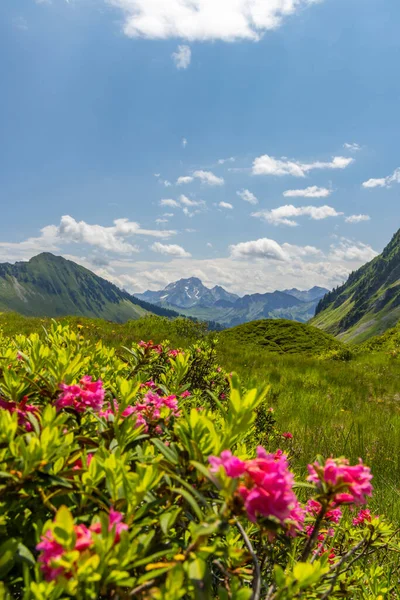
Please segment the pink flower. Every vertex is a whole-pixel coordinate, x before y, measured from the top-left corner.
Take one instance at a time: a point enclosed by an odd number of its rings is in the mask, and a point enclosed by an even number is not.
[[[6,401],[0,398],[0,408],[6,410],[12,414],[17,412],[18,420],[18,425],[24,429],[29,432],[33,430],[32,425],[29,421],[28,416],[29,413],[34,414],[38,414],[38,407],[36,406],[27,404],[28,398],[27,396],[24,396],[22,400],[18,403],[11,401]]]
[[[308,465],[308,469],[309,473],[308,480],[316,484],[319,490],[324,491],[324,485],[335,505],[346,504],[365,504],[367,501],[367,497],[371,496],[373,488],[371,484],[372,475],[369,467],[364,466],[361,459],[358,465],[350,466],[348,460],[343,458],[336,459],[330,458],[326,460],[325,465],[320,465],[317,461],[312,465]]]
[[[289,432],[285,432],[287,433],[282,433],[282,437],[284,437],[286,439],[291,439],[293,438],[293,434]]]
[[[146,352],[147,350],[151,351],[154,351],[159,354],[161,354],[163,350],[162,346],[160,345],[154,345],[153,341],[151,340],[147,343],[143,341],[139,342],[138,346],[143,348]]]
[[[180,397],[182,398],[186,398],[191,396],[191,393],[187,390],[183,392]]]
[[[120,540],[120,536],[123,531],[127,531],[129,528],[127,524],[123,522],[123,514],[118,512],[111,508],[109,515],[109,522],[108,531],[110,532],[114,531],[115,534],[114,543],[118,543]],[[90,526],[90,531],[97,534],[101,534],[101,524],[99,521],[94,523]]]
[[[307,503],[305,509],[307,513],[315,517],[320,513],[322,506],[319,502],[311,498]],[[342,512],[340,508],[333,508],[326,513],[324,518],[327,520],[337,524],[340,520],[342,516]]]
[[[248,518],[255,523],[258,516],[275,519],[288,528],[288,532],[294,536],[296,530],[301,529],[304,518],[304,513],[293,490],[294,477],[289,470],[287,458],[280,450],[273,454],[268,454],[264,448],[258,446],[257,453],[257,458],[247,461],[241,461],[228,450],[222,452],[220,457],[209,457],[209,461],[212,465],[211,470],[217,472],[221,466],[225,469],[227,475],[234,478],[242,477],[237,494],[242,499]]]
[[[223,370],[222,369],[221,367],[217,367],[216,371],[219,373]]]
[[[152,380],[150,380],[144,383],[140,384],[140,388],[151,388],[153,389],[157,387],[154,381]]]
[[[57,562],[62,556],[64,552],[64,547],[55,541],[51,530],[48,530],[41,538],[41,542],[35,547],[40,553],[38,559],[39,563],[47,581],[55,580],[59,576],[63,574],[64,570],[62,567],[57,566]]]
[[[371,513],[369,509],[363,509],[362,508],[352,522],[354,526],[364,525],[366,522],[370,522],[372,521],[372,517]]]
[[[301,528],[301,524],[304,517],[293,489],[294,478],[288,467],[287,457],[283,455],[267,454],[264,448],[260,447],[257,450],[257,458],[247,462],[245,485],[239,486],[239,493],[242,497],[249,519],[255,523],[258,515],[276,518],[283,526],[286,520],[294,518],[297,528]]]
[[[238,458],[232,455],[232,453],[228,450],[226,450],[221,453],[220,457],[210,456],[208,459],[211,465],[211,472],[218,472],[221,467],[224,468],[227,475],[232,478],[236,478],[241,476],[245,473],[246,469],[246,463],[242,461]]]
[[[81,457],[74,462],[72,469],[73,470],[81,470],[83,469],[83,465]],[[94,455],[92,453],[88,453],[90,454],[87,454],[86,465],[88,467],[89,467]]]
[[[102,381],[93,382],[92,377],[85,375],[80,381],[80,385],[77,384],[73,385],[60,384],[60,388],[62,393],[56,403],[57,410],[67,407],[73,407],[77,412],[82,413],[91,408],[95,412],[100,412],[102,408],[104,400],[105,392]]]
[[[168,352],[168,356],[174,358],[181,354],[181,351],[176,349],[173,349]]]
[[[46,580],[51,581],[58,578],[59,576],[63,576],[67,578],[71,577],[71,572],[66,570],[61,564],[63,556],[69,551],[56,541],[55,541],[52,530],[48,530],[41,538],[41,542],[35,548],[40,551],[38,559]],[[93,542],[90,531],[85,525],[75,525],[74,530],[76,538],[74,550],[80,553],[85,551],[92,546]]]

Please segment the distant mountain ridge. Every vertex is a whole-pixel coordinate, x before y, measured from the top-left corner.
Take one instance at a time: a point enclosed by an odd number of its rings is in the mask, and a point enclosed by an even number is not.
[[[227,291],[219,285],[209,289],[196,277],[181,279],[166,286],[163,290],[151,291],[136,295],[139,299],[176,310],[188,316],[204,320],[210,320],[218,322],[227,327],[238,325],[253,320],[269,318],[284,318],[302,322],[306,322],[314,316],[316,306],[320,298],[328,292],[326,288],[315,287],[310,290],[302,291],[296,289],[271,292],[263,294],[250,294],[240,297]]]
[[[7,263],[0,264],[0,311],[14,311],[26,316],[40,316],[57,317],[71,315],[102,318],[110,321],[123,322],[153,313],[165,316],[174,317],[179,316],[177,312],[155,306],[138,299],[83,267],[65,258],[48,253],[41,253],[27,262]]]
[[[318,304],[315,317],[312,324],[344,340],[360,343],[375,335],[379,335],[395,325],[400,319],[400,230],[398,230],[382,253],[356,271],[351,273],[346,283],[325,295]]]

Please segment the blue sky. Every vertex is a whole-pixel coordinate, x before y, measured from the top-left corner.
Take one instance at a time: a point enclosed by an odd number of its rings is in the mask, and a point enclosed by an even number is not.
[[[0,225],[0,261],[26,260],[43,250],[71,258],[131,291],[160,288],[181,277],[199,275],[206,284],[220,284],[237,293],[269,291],[278,288],[338,285],[349,273],[381,251],[399,226],[400,159],[398,146],[400,81],[398,77],[400,4],[395,0],[122,0],[3,0],[0,5],[0,68],[2,76],[0,103],[0,199],[3,209]]]

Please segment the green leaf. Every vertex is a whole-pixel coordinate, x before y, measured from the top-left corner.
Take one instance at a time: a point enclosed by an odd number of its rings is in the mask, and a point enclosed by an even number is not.
[[[3,543],[0,547],[0,578],[4,578],[14,565],[15,554],[17,550],[18,544],[17,539],[12,538]]]
[[[179,462],[179,458],[175,450],[174,450],[167,446],[160,440],[156,438],[152,438],[151,441],[167,460],[169,462],[177,466]]]
[[[202,521],[204,517],[198,504],[193,496],[186,490],[182,488],[173,488],[170,490],[174,493],[181,495],[189,504],[191,506],[199,521]]]

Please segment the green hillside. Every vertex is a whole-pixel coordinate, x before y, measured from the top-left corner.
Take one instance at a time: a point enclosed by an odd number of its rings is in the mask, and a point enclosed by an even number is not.
[[[345,341],[360,343],[375,335],[379,335],[395,325],[400,320],[400,229],[393,237],[391,241],[380,255],[350,275],[346,283],[326,295],[318,304],[315,318],[310,322],[315,326],[320,328]]]
[[[49,253],[43,253],[26,262],[0,264],[0,311],[14,311],[27,316],[37,316],[58,317],[66,315],[75,315],[100,318],[121,323],[131,319],[136,319],[151,313],[172,317],[178,315],[178,313],[160,308],[139,300],[83,267],[73,262]]]
[[[271,352],[283,354],[295,354],[316,355],[334,350],[338,350],[343,347],[343,344],[328,334],[312,326],[288,320],[267,319],[246,323],[224,331],[218,335],[224,344],[258,346]]]

